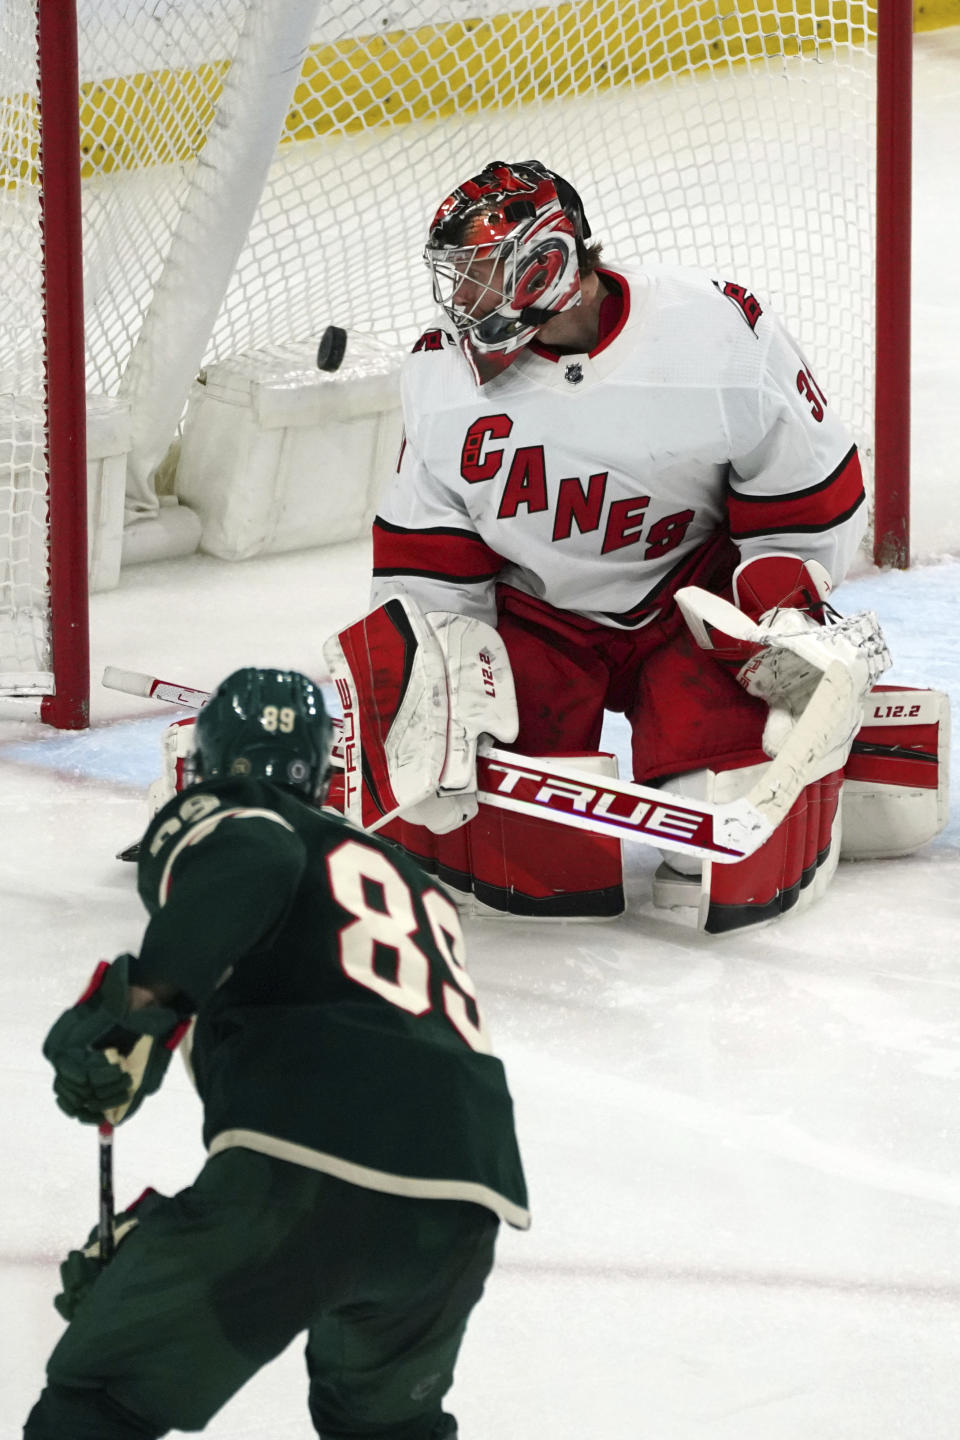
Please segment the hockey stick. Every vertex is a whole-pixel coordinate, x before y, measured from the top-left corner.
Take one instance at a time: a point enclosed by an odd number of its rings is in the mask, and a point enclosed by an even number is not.
[[[210,692],[161,680],[142,673],[107,665],[101,682],[105,687],[150,699],[157,699],[189,708],[201,709],[209,698]]]
[[[112,1258],[114,1251],[114,1196],[113,1173],[113,1126],[105,1121],[98,1126],[99,1172],[99,1202],[98,1225],[99,1261],[101,1266],[105,1266]]]
[[[559,761],[552,772],[547,761],[502,751],[481,743],[478,749],[478,800],[493,806],[544,818],[574,827],[722,863],[733,863],[753,854],[785,818],[807,784],[829,772],[823,763],[854,730],[852,718],[860,712],[848,670],[838,661],[829,666],[785,744],[745,796],[726,802],[709,802],[678,795],[671,791],[613,779],[602,780]],[[838,768],[831,757],[829,769]]]
[[[830,664],[785,743],[746,796],[727,802],[704,801],[624,780],[598,778],[567,763],[500,750],[482,739],[478,748],[478,801],[520,814],[537,815],[550,822],[723,863],[734,863],[754,853],[781,823],[807,784],[827,773],[823,763],[855,730],[861,708],[849,673],[839,661]],[[192,708],[202,708],[209,693],[108,666],[103,684],[131,693],[163,699]],[[347,769],[344,776],[345,787],[361,783],[355,770]]]

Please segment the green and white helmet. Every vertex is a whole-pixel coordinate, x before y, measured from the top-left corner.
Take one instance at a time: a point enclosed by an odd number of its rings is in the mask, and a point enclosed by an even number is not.
[[[312,800],[322,792],[328,776],[333,729],[320,689],[309,679],[298,672],[250,667],[238,670],[222,682],[201,711],[196,722],[196,773],[202,779],[234,777],[266,780],[298,792]]]

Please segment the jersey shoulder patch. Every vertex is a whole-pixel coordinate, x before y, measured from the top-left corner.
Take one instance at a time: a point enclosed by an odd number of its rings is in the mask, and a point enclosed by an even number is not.
[[[446,347],[452,347],[456,345],[455,337],[449,332],[441,328],[437,327],[426,330],[418,339],[412,347],[411,353],[417,353],[423,351],[430,351],[434,352],[441,351]]]
[[[743,286],[731,281],[723,281],[714,278],[713,283],[717,290],[735,306],[750,329],[755,333],[757,324],[763,313],[763,309],[755,295]]]

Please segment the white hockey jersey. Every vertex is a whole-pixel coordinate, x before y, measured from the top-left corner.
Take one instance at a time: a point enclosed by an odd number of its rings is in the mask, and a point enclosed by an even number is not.
[[[857,448],[829,407],[804,356],[765,303],[735,284],[692,270],[652,268],[636,272],[599,272],[623,299],[618,322],[590,353],[559,355],[534,341],[502,374],[479,388],[449,328],[427,331],[405,363],[401,381],[405,435],[396,474],[383,495],[374,528],[373,605],[398,592],[409,593],[425,611],[454,610],[495,622],[495,587],[498,581],[600,623],[634,628],[656,617],[705,544],[726,528],[744,558],[781,551],[822,562],[836,585],[848,569],[867,522]]]

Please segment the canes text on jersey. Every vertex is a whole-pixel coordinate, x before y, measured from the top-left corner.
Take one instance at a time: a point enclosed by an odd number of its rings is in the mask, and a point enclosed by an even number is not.
[[[616,499],[608,504],[601,548],[602,555],[643,541],[645,559],[657,559],[680,545],[696,512],[687,508],[659,518],[645,531],[646,511],[651,498],[648,494]],[[523,509],[529,514],[550,510],[544,448],[540,445],[518,447],[513,451],[503,485],[497,513],[500,520],[512,519]],[[604,509],[608,472],[599,472],[588,477],[585,488],[579,477],[562,477],[557,487],[552,538],[555,543],[570,538],[575,525],[581,535],[600,530]],[[507,451],[490,443],[509,436],[514,422],[508,414],[479,417],[468,427],[461,452],[460,476],[470,485],[493,480],[503,471]]]

